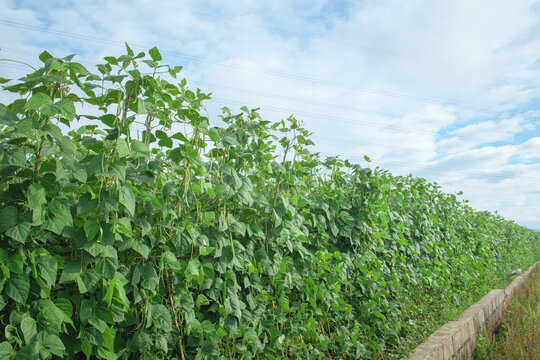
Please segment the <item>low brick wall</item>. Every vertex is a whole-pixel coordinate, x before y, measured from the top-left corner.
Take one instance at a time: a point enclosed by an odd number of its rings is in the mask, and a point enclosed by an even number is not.
[[[500,289],[493,290],[472,305],[466,310],[456,319],[447,323],[432,334],[429,338],[416,348],[412,355],[404,360],[462,360],[469,359],[472,355],[475,348],[478,335],[486,330],[496,326],[511,299],[529,276],[534,269],[540,262],[538,262],[533,265],[525,272],[515,278],[504,290]]]

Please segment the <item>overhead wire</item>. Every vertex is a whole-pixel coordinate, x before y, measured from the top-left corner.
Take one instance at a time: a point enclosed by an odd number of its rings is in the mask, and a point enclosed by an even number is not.
[[[251,104],[253,106],[258,106],[271,111],[302,115],[323,120],[331,120],[358,125],[385,129],[410,133],[410,132],[437,136],[440,134],[436,131],[432,131],[392,125],[376,124],[367,121],[363,121],[347,118],[331,116],[322,116],[318,114],[270,106],[263,106]],[[260,96],[275,98],[293,102],[304,102],[324,106],[328,106],[332,107],[340,105],[308,100],[276,95],[269,93],[248,90],[210,83],[200,82],[195,82],[195,84],[214,86],[224,89],[248,93],[253,93]],[[481,144],[495,142],[490,139],[484,139],[460,135],[452,135],[452,138],[462,139],[467,141]],[[353,107],[349,107],[351,111],[386,116],[392,116],[391,114]],[[250,105],[248,103],[227,99],[213,98],[214,101],[220,102],[226,104],[236,103],[242,105]],[[521,145],[525,148],[540,149],[540,147],[532,145]],[[334,139],[335,141],[354,142],[352,139]],[[0,65],[14,68],[14,66],[7,66],[7,64]],[[18,52],[25,53],[23,51]]]
[[[405,167],[415,167],[419,170],[426,170],[451,171],[475,176],[495,178],[511,179],[515,178],[533,181],[540,181],[540,178],[530,177],[515,175],[510,176],[494,173],[476,172],[460,169],[422,164],[423,163],[406,162],[402,162],[391,160],[376,159],[372,158],[371,161],[383,164],[390,164]],[[385,145],[381,143],[363,141],[359,142],[352,139],[346,140],[348,139],[331,138],[315,135],[312,137],[324,140],[329,140],[335,142],[346,142],[357,143],[360,145],[367,143],[374,145]],[[324,155],[342,157],[350,159],[364,160],[364,157],[324,152],[319,152]],[[14,65],[13,66],[6,66],[23,70],[26,70],[22,67]],[[89,125],[90,122],[81,121],[81,125]],[[5,67],[6,65],[1,65]]]
[[[540,178],[534,177],[515,175],[507,175],[490,172],[479,172],[471,171],[449,167],[445,167],[434,165],[426,165],[421,163],[409,162],[403,162],[391,160],[387,160],[370,158],[370,162],[378,162],[384,164],[390,164],[408,167],[415,167],[420,170],[424,169],[433,170],[450,171],[457,172],[469,175],[484,177],[499,178],[508,179],[512,179],[516,178],[531,181],[540,181]],[[321,152],[321,154],[334,157],[341,157],[344,159],[353,159],[366,161],[363,157],[359,156],[331,153],[325,152]]]
[[[291,113],[303,114],[307,116],[324,119],[328,119],[350,123],[383,128],[401,131],[426,133],[434,135],[437,135],[437,132],[432,132],[423,130],[402,127],[383,125],[379,125],[366,122],[360,122],[349,119],[337,118],[325,116],[319,116],[313,113],[301,112],[274,107],[265,106],[264,108],[268,110]],[[288,101],[302,102],[303,100],[307,103],[326,106],[333,106],[333,104],[328,104],[326,103],[282,96],[269,93],[255,92],[257,95],[278,98]],[[253,93],[253,91],[215,84],[201,82],[202,85],[216,86],[224,89],[238,91],[248,93]],[[357,143],[357,141],[352,139],[326,138],[319,136],[320,139],[341,142]],[[486,139],[482,139],[459,136],[455,136],[464,139],[483,143],[487,141]],[[387,114],[382,114],[378,112],[365,109],[360,109],[356,108],[354,111],[373,113],[380,115],[389,115]],[[465,172],[461,170],[457,169],[436,167],[430,166],[429,168],[434,169],[447,170]],[[239,103],[232,100],[224,99],[214,99],[215,101],[227,103]],[[19,66],[3,64],[2,66],[12,68],[24,70],[25,68]],[[410,166],[410,163],[403,163],[392,161],[383,161],[386,163],[391,163],[399,165],[405,165]],[[502,176],[504,175],[494,174],[475,173],[473,174],[484,176]],[[21,53],[30,53],[14,49],[10,49],[10,50]],[[378,143],[372,143],[379,145],[385,145]],[[426,165],[417,164],[423,166],[425,169]],[[472,173],[467,171],[466,173],[470,174]],[[245,103],[241,103],[239,104],[246,105]]]
[[[351,84],[312,78],[305,75],[288,73],[275,70],[248,66],[203,58],[195,56],[164,51],[161,54],[168,55],[243,70],[285,77],[297,80],[308,81],[322,85],[345,88],[345,89],[356,90],[374,94],[424,102],[441,102],[446,105],[451,105],[457,108],[494,115],[523,116],[515,113],[494,111],[484,108],[453,103],[433,97],[422,97],[390,92],[384,90],[361,87]],[[58,35],[73,37],[82,40],[87,40],[123,47],[123,43],[104,39],[97,37],[55,30],[1,20],[0,23],[27,28],[33,30],[42,31]],[[466,174],[488,177],[510,178],[504,175],[493,173],[481,173],[458,169],[436,166],[426,166],[422,164],[416,164],[430,169],[459,172]],[[408,58],[416,60],[454,67],[454,65],[414,57],[389,51],[351,44],[364,49]],[[383,126],[375,124],[359,124],[362,125],[410,132],[419,130],[401,127]],[[287,97],[259,92],[257,95],[277,98],[288,101],[296,101]],[[411,163],[384,160],[380,160],[385,163],[410,167]],[[294,111],[272,107],[263,107],[268,110],[301,114],[297,111]],[[464,140],[485,142],[487,140],[462,136],[455,136]],[[382,115],[381,113],[365,109],[348,109],[354,111]],[[518,178],[537,181],[540,179],[532,177],[512,176],[511,178]],[[304,103],[327,106],[323,103],[309,100]],[[1,65],[15,69],[26,70],[22,67]],[[355,141],[351,139],[330,139],[334,141]],[[242,89],[234,89],[238,91],[255,93],[253,91]],[[358,122],[341,119],[345,122],[358,124]],[[134,45],[132,48],[147,49],[141,46]],[[318,114],[303,113],[312,117]],[[339,154],[324,153],[333,157]],[[361,159],[361,157],[347,156],[349,158]],[[436,132],[420,131],[426,133],[436,134]],[[233,101],[224,100],[229,104]],[[222,89],[227,87],[220,85]]]
[[[302,102],[326,106],[335,106],[332,104],[326,104],[321,102],[311,101],[304,99],[300,99],[276,95],[272,94],[242,89],[221,85],[201,82],[201,84],[206,85],[206,84],[211,85],[225,89],[248,93],[254,93],[260,96],[272,97],[282,99],[288,101]],[[366,126],[381,127],[393,130],[411,132],[420,132],[435,135],[439,133],[403,127],[389,126],[387,125],[379,126],[365,122],[361,123],[353,120],[349,122]],[[470,137],[459,135],[455,135],[452,137],[463,139],[468,141],[480,143],[494,142],[490,140]],[[366,109],[353,108],[352,111],[374,114],[385,116],[388,116],[388,114],[383,113]],[[268,109],[274,111],[281,111],[300,114],[300,112],[292,110],[266,107]],[[523,147],[528,148],[540,149],[539,147],[528,145],[522,145]],[[301,112],[305,115],[315,117],[316,114]],[[226,100],[226,103],[231,103],[231,100]],[[341,119],[333,119],[337,121],[344,121]],[[340,139],[343,141],[350,141],[346,139]],[[326,115],[324,118],[328,118]]]
[[[425,134],[435,136],[441,135],[436,131],[423,130],[393,125],[377,124],[371,122],[348,118],[338,117],[331,115],[322,115],[314,113],[283,108],[243,102],[239,102],[234,100],[213,97],[212,100],[220,103],[227,104],[249,105],[269,111],[287,114],[301,115],[307,117],[318,119],[325,121],[333,121],[376,128],[385,129],[410,133]],[[475,137],[471,137],[462,135],[449,135],[453,138],[460,139],[469,142],[481,144],[497,142],[490,139],[483,139]],[[522,144],[522,148],[540,149],[540,147],[526,144],[527,145]],[[340,139],[338,140],[349,141],[349,139]]]
[[[384,96],[427,103],[438,103],[444,105],[450,105],[465,110],[495,115],[505,115],[512,116],[511,112],[498,112],[486,108],[470,105],[463,104],[439,98],[422,96],[411,95],[374,88],[359,86],[356,84],[315,78],[307,75],[287,72],[269,68],[251,66],[238,64],[225,61],[215,60],[197,56],[163,50],[162,49],[161,54],[188,59],[195,61],[207,63],[253,72],[260,73],[313,83],[321,85],[359,91]],[[0,24],[59,35],[78,39],[91,41],[118,46],[124,46],[124,43],[92,36],[31,25],[0,19]],[[141,50],[145,50],[148,48],[134,43],[131,47]]]
[[[329,120],[357,125],[409,133],[425,134],[435,136],[440,136],[439,132],[386,124],[377,124],[372,122],[355,119],[323,115],[308,112],[282,108],[273,106],[266,106],[227,99],[212,97],[213,101],[225,104],[249,105],[262,108],[268,111],[300,115],[317,119],[329,121]],[[200,82],[191,82],[199,85],[212,86],[228,90],[237,91],[244,93],[256,94],[260,96],[274,98],[294,102],[303,102],[310,104],[333,107],[341,107],[341,105],[308,100],[284,96],[221,85],[212,83]],[[451,138],[459,139],[474,143],[480,144],[498,142],[491,139],[485,139],[461,135],[451,135]],[[348,106],[349,110],[361,113],[373,114],[382,116],[391,117],[392,114],[354,107]],[[354,143],[355,141],[351,139],[341,139],[335,138],[334,141]],[[523,145],[522,143],[521,148],[540,149],[540,147],[532,145]],[[22,53],[33,55],[32,53],[10,49]],[[5,63],[0,66],[6,66]],[[168,80],[175,80],[171,78]]]

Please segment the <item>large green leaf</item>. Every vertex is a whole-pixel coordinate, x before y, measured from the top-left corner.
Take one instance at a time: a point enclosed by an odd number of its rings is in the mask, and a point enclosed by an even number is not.
[[[84,233],[85,231],[87,241],[90,242],[94,240],[100,231],[101,229],[99,222],[93,219],[89,219],[85,221],[84,226]]]
[[[130,146],[133,153],[137,156],[141,156],[145,157],[150,155],[150,150],[148,146],[144,143],[140,141],[136,140],[131,140]]]
[[[53,256],[49,255],[42,256],[38,256],[37,262],[37,266],[38,274],[44,281],[49,288],[54,285],[56,281],[57,271],[58,266],[57,261]]]
[[[57,308],[52,301],[48,300],[41,300],[38,306],[39,310],[37,317],[37,322],[44,331],[50,334],[57,334],[60,332],[62,323],[64,318],[62,311]]]
[[[131,216],[134,216],[135,212],[135,197],[133,193],[133,192],[129,186],[126,185],[121,187],[119,197],[119,201],[126,209]]]
[[[3,208],[0,212],[0,232],[4,232],[10,228],[17,224],[18,211],[16,207],[11,205]]]
[[[110,327],[107,326],[105,330],[104,330],[102,334],[103,342],[104,347],[108,349],[109,351],[114,352],[114,337]]]
[[[29,186],[27,193],[27,198],[28,204],[30,208],[35,209],[40,207],[47,202],[46,197],[45,189],[42,185],[38,183],[34,183]]]
[[[38,332],[37,326],[37,322],[32,318],[28,316],[23,319],[20,326],[26,343],[29,343],[33,341]]]
[[[27,274],[12,274],[9,280],[7,280],[4,291],[11,298],[16,302],[21,305],[26,303],[29,294],[30,288],[30,282]]]
[[[76,281],[79,277],[81,272],[81,262],[77,260],[69,260],[65,262],[63,271],[62,272],[59,281],[60,284],[62,284]]]
[[[172,318],[169,310],[162,304],[152,306],[151,314],[152,318],[152,323],[156,328],[169,333],[172,329]]]
[[[16,354],[14,358],[14,360],[19,360],[38,359],[40,356],[39,347],[39,343],[40,342],[36,341],[29,344],[28,344],[21,348]],[[43,354],[46,355],[48,354]]]
[[[130,150],[127,143],[125,139],[121,138],[120,137],[117,141],[117,152],[119,157],[122,158],[123,158],[129,155],[130,151]]]
[[[81,349],[85,356],[87,360],[89,360],[92,353],[92,344],[86,339],[82,339],[81,342]]]
[[[113,279],[117,268],[118,266],[118,261],[116,257],[102,257],[104,258],[100,259],[97,265],[97,270],[104,278],[109,279]]]
[[[0,358],[5,359],[11,359],[13,355],[13,349],[12,345],[8,342],[6,341],[4,341],[0,343]]]
[[[98,200],[96,199],[92,199],[91,194],[87,193],[85,193],[81,195],[77,204],[77,212],[79,215],[84,214],[98,207]]]
[[[145,288],[149,290],[155,290],[157,287],[159,283],[159,278],[158,278],[156,270],[150,265],[147,264],[140,267],[141,285]]]
[[[72,316],[73,311],[73,307],[71,303],[68,299],[62,298],[58,298],[54,300],[54,302],[55,306],[62,312],[58,312],[61,316],[62,321],[70,324],[74,327],[74,324],[71,318]]]
[[[84,293],[88,292],[93,293],[96,289],[98,285],[100,278],[96,271],[93,269],[89,269],[81,274],[81,275],[76,277],[76,280],[80,293]]]
[[[15,149],[9,149],[4,155],[2,161],[2,165],[13,166],[13,167],[22,168],[26,167],[27,163],[26,154],[22,149],[18,148],[13,148]]]
[[[102,347],[100,347],[97,349],[97,353],[100,358],[107,360],[117,360],[117,357],[115,353],[108,350]]]
[[[149,50],[150,57],[151,55],[152,60],[157,61],[161,61],[162,59],[162,57],[159,51],[156,47],[154,47]]]
[[[19,242],[24,243],[28,236],[30,232],[31,228],[31,222],[27,221],[22,221],[19,224],[14,226],[7,230],[6,235]]]
[[[10,271],[17,274],[23,274],[24,268],[24,260],[22,256],[19,252],[10,255],[8,259],[7,260],[7,266]]]
[[[104,155],[100,154],[96,154],[98,155],[94,155],[86,168],[86,170],[89,174],[93,174],[102,175],[106,170],[108,164],[107,160]]]
[[[73,120],[76,114],[75,106],[74,105],[72,101],[68,99],[63,99],[61,100],[60,100],[54,104],[55,110],[69,121]]]
[[[53,216],[45,222],[44,227],[45,229],[50,231],[58,235],[60,235],[65,227],[70,224],[69,223],[67,218],[61,216],[62,214],[59,214],[60,216],[56,216],[56,215]]]
[[[61,340],[57,335],[51,334],[44,332],[39,332],[38,337],[39,341],[41,350],[46,354],[53,354],[62,357],[64,354],[66,348]]]
[[[34,94],[27,102],[24,108],[27,109],[31,110],[38,109],[45,107],[49,105],[52,105],[52,101],[50,97],[46,94],[42,92],[37,92],[39,93]]]
[[[94,315],[94,304],[93,300],[85,299],[81,302],[79,312],[80,320],[83,324],[87,324],[90,318],[91,319]]]

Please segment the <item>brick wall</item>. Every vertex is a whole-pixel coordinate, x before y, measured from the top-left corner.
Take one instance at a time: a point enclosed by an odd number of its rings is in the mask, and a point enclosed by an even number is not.
[[[406,360],[462,360],[469,359],[472,355],[475,348],[478,335],[486,330],[496,326],[513,296],[529,276],[534,269],[540,262],[537,262],[525,272],[514,279],[504,290],[500,289],[493,290],[472,305],[466,310],[456,319],[445,324],[435,332],[425,341],[415,349],[415,350]]]

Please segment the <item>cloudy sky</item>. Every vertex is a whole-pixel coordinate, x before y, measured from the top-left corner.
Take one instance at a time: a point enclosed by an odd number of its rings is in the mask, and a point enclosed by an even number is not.
[[[38,64],[37,55],[45,49],[57,57],[75,53],[84,65],[101,62],[104,56],[122,54],[124,40],[137,50],[147,50],[155,45],[160,49],[167,64],[182,65],[189,85],[214,94],[206,106],[211,116],[217,118],[221,107],[260,107],[263,117],[277,121],[293,113],[312,132],[316,150],[327,155],[337,155],[365,165],[364,154],[372,158],[372,165],[384,167],[397,175],[413,174],[439,183],[448,193],[462,192],[475,209],[494,211],[525,226],[540,230],[540,2],[529,0],[373,0],[353,1],[339,0],[257,1],[239,0],[219,1],[111,1],[50,1],[0,0],[0,57]],[[19,64],[0,61],[0,76],[11,78],[22,76],[27,70]],[[0,94],[0,102],[8,101],[6,94]]]

